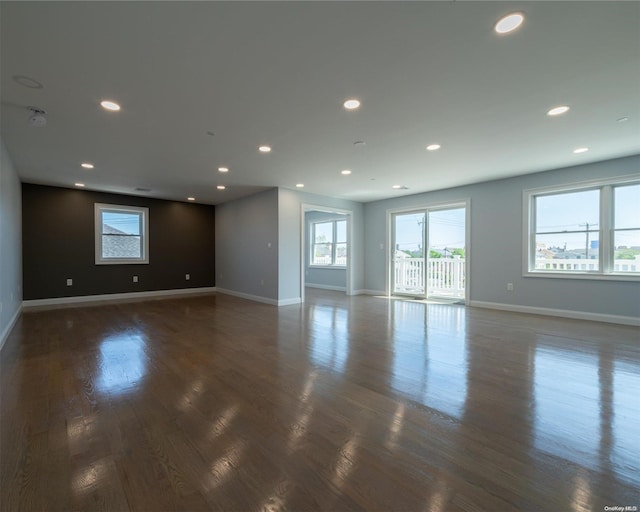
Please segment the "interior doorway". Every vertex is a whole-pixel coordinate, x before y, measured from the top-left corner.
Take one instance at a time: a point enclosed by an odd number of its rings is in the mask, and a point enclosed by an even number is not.
[[[468,207],[466,203],[453,203],[432,207],[428,207],[405,211],[390,212],[391,238],[390,279],[390,294],[427,299],[432,298],[466,302],[468,277]]]
[[[341,292],[351,295],[352,291],[351,231],[352,217],[352,211],[307,204],[302,204],[301,223],[302,228],[301,239],[301,301],[305,300],[305,288],[310,287]]]

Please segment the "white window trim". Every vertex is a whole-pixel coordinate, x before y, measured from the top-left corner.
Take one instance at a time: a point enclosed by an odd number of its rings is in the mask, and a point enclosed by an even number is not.
[[[94,211],[95,265],[132,264],[149,264],[149,240],[148,231],[149,213],[148,208],[144,207],[118,205],[99,203],[95,203]],[[142,215],[142,224],[141,228],[142,248],[143,253],[141,258],[102,258],[102,232],[101,211],[108,211],[136,213]]]
[[[614,232],[612,214],[612,191],[615,186],[640,183],[640,174],[635,174],[604,180],[595,180],[523,190],[522,259],[523,277],[600,280],[615,281],[640,281],[640,273],[615,273],[611,271],[612,265],[611,257]],[[532,263],[535,258],[535,203],[532,199],[537,196],[582,191],[592,189],[602,189],[600,208],[599,253],[600,271],[574,271],[532,270]]]
[[[336,246],[338,242],[336,242],[337,233],[336,224],[338,222],[346,222],[347,229],[349,228],[348,223],[346,218],[333,219],[329,218],[329,219],[310,221],[309,224],[309,239],[310,243],[309,254],[309,268],[316,269],[345,270],[348,265],[334,264],[327,265],[315,264],[313,262],[313,251],[315,243],[315,224],[334,222],[333,234],[332,249],[332,260],[335,261],[336,251]],[[345,243],[347,247],[347,255],[346,259],[348,260],[349,245],[348,244],[348,232],[347,235],[347,240],[339,243]]]

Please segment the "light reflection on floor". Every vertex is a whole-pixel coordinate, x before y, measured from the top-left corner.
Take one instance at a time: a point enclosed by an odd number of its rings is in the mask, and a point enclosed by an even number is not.
[[[311,359],[314,364],[325,367],[339,373],[344,372],[349,350],[348,335],[348,313],[346,309],[334,306],[317,305],[311,307],[309,313],[309,323],[311,327]]]
[[[464,308],[447,305],[428,305],[417,302],[403,301],[392,303],[391,315],[394,347],[393,352],[394,356],[391,385],[394,389],[427,406],[457,418],[463,415],[467,392],[467,355],[464,328]],[[446,329],[457,331],[455,336],[444,336],[440,333]]]
[[[595,348],[591,353],[577,353],[573,350],[554,347],[538,346],[535,353],[534,380],[535,408],[535,448],[593,469],[614,465],[621,469],[620,474],[640,474],[640,409],[638,395],[640,388],[640,364],[616,360],[610,368],[611,355],[601,356]]]
[[[96,383],[98,391],[105,393],[120,394],[138,386],[143,379],[147,372],[147,361],[144,349],[145,344],[143,334],[127,332],[122,334],[117,334],[106,337],[100,344],[97,364],[100,371]]]

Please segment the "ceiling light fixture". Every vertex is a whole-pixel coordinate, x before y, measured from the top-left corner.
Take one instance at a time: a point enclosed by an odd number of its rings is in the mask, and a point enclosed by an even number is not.
[[[86,169],[93,169],[94,167],[94,165],[90,163],[86,162],[82,162],[84,163],[81,163],[81,167],[85,168]]]
[[[83,183],[76,183],[74,185],[77,187],[81,187],[79,188],[85,187],[85,184]]]
[[[564,105],[556,107],[555,107],[549,110],[547,113],[548,116],[557,116],[565,113],[569,111],[571,107]]]
[[[577,154],[584,153],[590,150],[589,149],[588,147],[581,147],[574,150],[573,149],[573,153]]]
[[[344,169],[346,170],[342,170],[341,173],[343,175],[348,175],[352,174],[352,171],[348,169]]]
[[[217,185],[216,189],[217,188],[219,190],[225,190],[226,188],[226,186],[224,185]]]
[[[31,114],[28,119],[29,125],[35,128],[40,128],[45,126],[47,122],[45,115],[46,111],[42,109],[35,107],[31,106],[26,108],[31,112]]]
[[[431,144],[426,147],[427,150],[429,151],[433,151],[437,150],[441,148],[441,145],[436,143],[437,144]]]
[[[100,102],[100,105],[105,109],[111,111],[118,111],[121,109],[120,105],[112,101],[108,100],[104,100]]]
[[[190,201],[195,201],[195,197],[188,197],[187,200]]]
[[[219,166],[218,171],[222,173],[226,173],[230,170],[226,167],[220,167]]]
[[[304,186],[304,184],[300,183],[296,184],[296,187],[299,188],[303,188]]]
[[[629,117],[622,117],[616,120],[618,121],[616,122],[621,123],[629,121]]]
[[[519,12],[515,12],[517,13],[512,13],[503,17],[495,24],[494,29],[498,34],[504,34],[509,33],[515,30],[520,27],[524,20],[524,15]]]
[[[262,145],[258,147],[258,150],[263,153],[267,153],[271,152],[272,148],[270,146],[266,145]]]
[[[393,184],[392,189],[401,189],[402,187],[402,185],[394,185]]]
[[[354,110],[359,108],[361,104],[361,103],[358,99],[352,98],[344,101],[343,105],[345,109],[350,110]]]

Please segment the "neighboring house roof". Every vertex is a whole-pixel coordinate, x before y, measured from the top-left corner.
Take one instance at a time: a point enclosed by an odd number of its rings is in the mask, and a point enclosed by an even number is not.
[[[103,224],[102,258],[138,258],[141,256],[140,251],[140,236],[130,235],[108,224]],[[107,236],[109,235],[124,235],[122,236]]]

